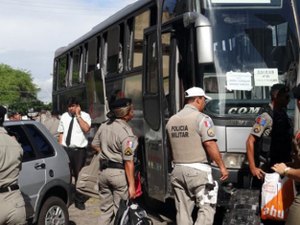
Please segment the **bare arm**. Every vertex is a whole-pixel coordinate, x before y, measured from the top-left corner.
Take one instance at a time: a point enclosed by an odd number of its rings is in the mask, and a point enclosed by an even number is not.
[[[58,140],[58,142],[61,146],[63,138],[63,133],[59,133]]]
[[[275,164],[272,168],[273,170],[281,175],[284,175],[296,181],[300,181],[300,169],[295,169],[291,168],[287,167],[288,166],[284,163],[278,163],[280,164]],[[284,171],[288,168],[290,168],[286,171]]]
[[[81,110],[80,106],[77,106],[76,111],[76,117],[77,121],[81,128],[84,133],[85,133],[89,132],[90,128],[89,124],[85,121],[82,119],[81,114]]]
[[[134,199],[135,197],[135,192],[136,192],[135,188],[134,171],[134,164],[133,160],[126,160],[125,163],[125,173],[127,178],[128,184],[129,188],[128,186],[129,197],[130,199]]]
[[[207,141],[203,143],[204,146],[207,152],[210,157],[218,166],[220,168],[221,176],[220,180],[225,180],[227,179],[229,174],[223,162],[221,155],[219,151],[218,146],[214,140],[210,140],[212,141]]]
[[[252,175],[257,177],[258,179],[262,179],[264,176],[264,171],[259,168],[256,167],[254,157],[254,144],[256,140],[255,136],[254,136],[251,134],[250,133],[246,142],[247,156],[249,164],[250,172],[251,170]]]
[[[76,116],[76,118],[78,122],[78,123],[80,126],[83,132],[86,133],[90,130],[90,127],[88,123],[83,120],[81,116]]]

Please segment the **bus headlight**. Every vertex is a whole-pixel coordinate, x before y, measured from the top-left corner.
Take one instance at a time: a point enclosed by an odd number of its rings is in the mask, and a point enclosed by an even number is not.
[[[242,167],[245,162],[246,156],[245,154],[237,153],[225,153],[223,154],[222,155],[223,161],[227,169],[238,169],[242,168]],[[215,162],[212,164],[215,166],[217,166]]]

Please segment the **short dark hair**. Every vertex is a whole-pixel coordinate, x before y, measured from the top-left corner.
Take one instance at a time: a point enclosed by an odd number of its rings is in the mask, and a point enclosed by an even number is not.
[[[75,105],[79,105],[79,101],[74,97],[70,97],[67,101],[67,106],[69,107],[75,104]]]
[[[271,88],[270,92],[271,100],[274,100],[277,96],[278,94],[287,93],[289,92],[289,88],[284,84],[276,83],[278,84],[274,84]]]

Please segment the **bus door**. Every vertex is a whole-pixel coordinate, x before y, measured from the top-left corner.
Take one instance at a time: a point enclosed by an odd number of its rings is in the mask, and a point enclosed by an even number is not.
[[[159,200],[164,201],[167,189],[167,157],[165,145],[165,126],[163,108],[163,99],[162,92],[163,94],[162,79],[158,66],[157,67],[159,58],[157,52],[156,30],[155,28],[146,33],[145,32],[144,54],[144,63],[143,86],[143,102],[144,124],[145,161],[146,191],[149,197]]]
[[[176,41],[172,32],[165,30],[161,35],[161,52],[157,51],[156,34],[156,30],[151,29],[145,33],[144,54],[143,94],[144,129],[145,147],[145,160],[146,182],[147,194],[152,198],[163,201],[167,198],[170,191],[169,173],[171,169],[167,147],[165,125],[170,116],[174,114],[179,107],[178,94],[179,84],[176,66],[177,64],[178,49],[176,45]],[[162,69],[160,73],[157,60],[161,60]],[[158,57],[157,52],[162,56]]]

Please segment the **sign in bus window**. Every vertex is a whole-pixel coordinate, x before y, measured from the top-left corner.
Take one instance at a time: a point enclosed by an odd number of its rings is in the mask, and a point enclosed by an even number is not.
[[[263,8],[278,7],[282,7],[282,0],[208,0],[211,5],[212,3],[212,7],[233,7],[231,8],[240,7],[259,7]]]
[[[263,68],[259,69],[254,69],[254,78],[255,86],[271,86],[274,84],[279,83],[278,74],[278,69],[274,68],[275,69],[269,68]]]
[[[248,91],[252,89],[251,74],[252,73],[246,72],[235,72],[231,71],[226,73],[227,89],[231,91],[232,90],[241,90]]]
[[[267,4],[265,3],[270,4],[271,2],[271,0],[211,0],[212,3],[227,3],[234,4],[232,3],[247,4],[264,4],[262,3]]]

